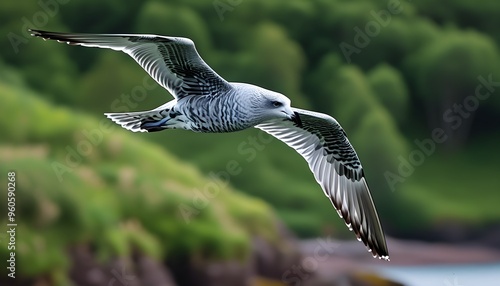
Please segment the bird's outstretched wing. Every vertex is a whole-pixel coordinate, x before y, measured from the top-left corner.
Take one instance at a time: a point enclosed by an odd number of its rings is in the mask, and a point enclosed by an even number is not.
[[[190,39],[177,37],[169,37],[154,35],[130,34],[84,34],[51,32],[36,30],[30,30],[32,36],[63,42],[72,45],[78,45],[89,47],[107,48],[127,53],[156,81],[176,98],[179,99],[188,95],[201,95],[218,94],[232,87],[205,63],[196,50],[194,43]]]
[[[361,164],[344,131],[334,118],[323,114],[294,108],[295,114],[294,120],[275,120],[255,126],[272,135],[293,148],[305,158],[315,178],[331,201],[339,214],[345,221],[348,227],[355,232],[356,236],[364,243],[374,256],[389,260],[388,252],[384,235],[373,201],[366,182]]]

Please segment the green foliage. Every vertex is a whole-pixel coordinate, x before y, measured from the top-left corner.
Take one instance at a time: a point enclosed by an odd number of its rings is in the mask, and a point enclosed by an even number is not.
[[[210,259],[241,259],[247,255],[250,235],[257,235],[277,242],[274,226],[275,217],[269,207],[264,203],[233,191],[227,186],[217,184],[212,195],[202,195],[207,202],[197,206],[200,195],[195,188],[215,184],[205,178],[195,169],[182,163],[156,146],[134,137],[121,130],[103,128],[101,123],[90,117],[47,104],[30,90],[13,86],[0,81],[0,113],[9,116],[9,121],[1,121],[4,136],[0,148],[1,161],[0,172],[17,171],[16,199],[18,203],[17,216],[22,218],[23,226],[19,228],[18,255],[20,261],[32,261],[19,266],[19,273],[30,276],[42,273],[58,276],[67,270],[68,260],[65,247],[81,244],[92,244],[99,258],[106,260],[113,256],[129,255],[133,248],[158,259],[181,255],[190,255]],[[182,213],[181,207],[187,207],[192,213]],[[88,151],[83,151],[83,144],[87,144]],[[6,176],[0,182],[6,186]],[[2,256],[8,249],[2,248]],[[18,122],[22,124],[4,124]]]
[[[426,15],[434,21],[441,24],[451,24],[465,28],[472,28],[483,31],[493,38],[498,42],[500,39],[497,28],[500,23],[498,17],[496,17],[500,11],[500,4],[497,2],[482,2],[479,6],[476,1],[470,0],[460,0],[448,1],[446,6],[435,5],[435,2],[428,0],[420,1],[414,3],[418,8],[421,13]]]
[[[319,65],[309,76],[307,82],[306,80],[309,96],[314,99],[313,101],[315,109],[326,113],[330,112],[332,107],[336,104],[334,96],[335,92],[335,88],[332,82],[335,78],[339,69],[344,65],[343,60],[339,54],[335,53],[328,53],[321,61]]]
[[[103,31],[118,33],[125,33],[131,29],[138,11],[144,2],[140,0],[136,0],[128,1],[125,6],[121,0],[113,0],[104,2],[93,0],[87,1],[69,1],[60,7],[61,10],[60,17],[69,28],[74,31],[99,33]]]
[[[368,80],[378,99],[391,114],[396,121],[401,123],[405,121],[409,108],[409,94],[402,75],[394,68],[386,64],[382,64],[371,70],[368,76]]]
[[[470,0],[448,1],[444,6],[432,1],[338,0],[214,1],[210,0],[134,1],[126,4],[115,0],[104,3],[91,1],[62,3],[44,25],[37,25],[34,16],[45,12],[38,2],[4,1],[0,4],[1,31],[0,82],[0,171],[14,167],[20,175],[20,211],[27,222],[21,229],[22,259],[32,261],[33,267],[21,270],[28,274],[50,272],[53,279],[64,284],[67,257],[57,245],[93,244],[102,259],[114,255],[125,255],[135,248],[159,259],[181,255],[198,255],[222,258],[243,257],[248,250],[249,237],[254,234],[275,240],[273,208],[279,217],[296,233],[303,237],[321,235],[333,228],[335,235],[352,238],[315,181],[303,159],[284,144],[252,130],[230,134],[197,134],[175,130],[153,134],[127,134],[103,117],[101,113],[151,109],[171,99],[167,92],[155,83],[125,53],[68,46],[29,37],[26,29],[30,27],[58,31],[109,33],[151,33],[192,38],[205,61],[227,80],[252,83],[280,92],[291,98],[294,106],[312,109],[332,115],[345,129],[362,162],[379,213],[390,234],[409,233],[413,230],[424,231],[444,219],[461,220],[471,224],[484,224],[498,219],[494,204],[498,192],[494,192],[496,166],[491,155],[500,141],[494,123],[500,104],[497,87],[455,131],[443,119],[444,112],[474,93],[481,76],[499,81],[499,4],[493,1],[481,3]],[[434,128],[442,128],[450,137],[415,168],[415,173],[399,182],[394,193],[383,175],[387,171],[397,174],[401,158],[407,158],[416,138],[431,138]],[[65,162],[69,146],[74,149],[96,131],[102,132],[102,141],[59,181],[51,163]],[[196,191],[218,181],[220,193],[186,225],[178,210],[178,205],[192,206]],[[220,181],[202,177],[227,171],[228,164],[235,162],[240,172]],[[369,23],[380,27],[361,47],[355,43],[360,29],[364,34]],[[341,43],[348,43],[359,50],[349,56],[342,52]],[[402,10],[387,17],[388,4],[399,2]],[[482,192],[470,203],[470,189]],[[387,15],[382,23],[376,16]],[[233,186],[246,195],[232,191]],[[84,113],[97,113],[95,118]]]
[[[478,83],[477,77],[480,75],[488,75],[497,72],[499,60],[498,55],[498,51],[493,41],[486,36],[470,31],[466,32],[452,31],[447,31],[440,38],[426,46],[408,60],[410,69],[414,71],[416,84],[419,87],[417,95],[429,101],[434,102],[439,101],[446,97],[460,98],[465,96],[458,91],[472,92]],[[446,89],[452,89],[452,92],[446,92]]]
[[[355,130],[359,127],[362,117],[369,113],[374,108],[379,108],[379,104],[370,87],[363,73],[359,68],[352,66],[342,66],[331,81],[327,83],[329,93],[334,103],[330,112],[334,115],[348,133],[351,130]],[[354,113],[358,116],[353,116]]]
[[[260,82],[263,87],[280,92],[287,95],[296,106],[307,107],[308,105],[307,100],[299,94],[301,73],[305,63],[302,52],[299,46],[288,37],[283,29],[271,23],[264,23],[256,27],[247,42],[247,51],[233,58],[238,66],[234,68],[237,73],[229,76],[231,80],[243,82]]]
[[[496,44],[486,35],[472,31],[458,31],[454,29],[448,29],[443,31],[441,36],[410,56],[406,59],[405,67],[411,74],[410,80],[414,87],[414,97],[422,104],[427,123],[429,128],[441,128],[452,137],[446,143],[451,151],[456,151],[463,147],[470,131],[473,127],[473,120],[467,120],[463,125],[461,120],[459,126],[454,123],[448,110],[452,109],[455,115],[458,106],[463,106],[465,98],[478,95],[478,86],[483,85],[487,78],[493,78],[494,82],[498,80],[499,64],[498,50]],[[498,89],[491,90],[491,86],[487,91],[494,94],[488,102],[481,105],[498,105]],[[468,111],[477,111],[477,106],[472,109],[468,107]],[[468,115],[458,115],[467,119]]]
[[[209,33],[203,20],[198,14],[191,9],[182,5],[177,5],[167,4],[161,1],[148,1],[142,8],[138,14],[136,23],[134,29],[137,33],[167,35],[190,38],[194,41],[199,50],[205,51],[210,45]]]
[[[438,153],[426,159],[424,168],[417,169],[404,185],[402,191],[403,195],[417,204],[427,206],[422,211],[430,224],[437,224],[448,221],[463,222],[469,225],[478,225],[482,226],[499,221],[500,217],[498,210],[499,192],[491,190],[492,186],[497,186],[500,182],[498,176],[497,158],[489,152],[494,149],[498,141],[498,136],[473,143],[468,151],[453,155],[453,159],[447,154]],[[475,167],[472,168],[463,168],[462,164]],[[449,164],[450,161],[462,163],[459,164]],[[471,189],[474,194],[471,197]],[[480,167],[477,162],[481,162]]]

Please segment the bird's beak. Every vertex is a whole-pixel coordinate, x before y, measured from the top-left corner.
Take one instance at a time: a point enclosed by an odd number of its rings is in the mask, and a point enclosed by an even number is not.
[[[291,120],[293,121],[295,117],[296,116],[294,111],[289,107],[288,106],[285,110],[286,116],[287,114],[287,119]]]
[[[293,109],[289,107],[285,110],[287,111],[282,111],[287,114],[287,119],[293,122],[298,126],[300,127],[302,126],[302,122],[300,117],[298,113],[293,110]]]

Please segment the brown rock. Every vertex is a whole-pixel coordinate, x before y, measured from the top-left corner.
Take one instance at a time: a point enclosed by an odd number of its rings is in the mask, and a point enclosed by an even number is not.
[[[184,261],[181,259],[177,259],[171,262],[172,266],[172,270],[176,280],[179,285],[201,286],[230,286],[235,285],[248,286],[252,285],[253,273],[251,266],[248,260],[246,261],[206,261],[198,259],[192,259]]]
[[[299,265],[302,258],[302,256],[296,239],[280,221],[277,225],[279,235],[278,239],[279,243],[272,243],[260,237],[254,237],[252,240],[252,257],[256,275],[277,280],[282,280],[285,272],[295,265]]]
[[[175,286],[176,284],[174,281],[169,269],[160,263],[145,256],[143,256],[138,259],[137,266],[137,271],[140,280],[144,286]]]
[[[75,285],[98,286],[176,286],[167,267],[158,262],[139,254],[135,260],[128,257],[124,258],[116,258],[104,263],[99,263],[88,246],[84,245],[80,245],[69,250],[69,254],[71,259],[71,268],[69,274],[70,278]]]

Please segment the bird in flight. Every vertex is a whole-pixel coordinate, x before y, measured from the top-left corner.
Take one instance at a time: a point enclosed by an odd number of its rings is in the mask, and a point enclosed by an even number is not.
[[[192,40],[187,38],[142,34],[85,34],[50,32],[30,29],[31,35],[43,38],[80,46],[106,48],[124,52],[130,56],[159,84],[174,96],[174,100],[168,102],[155,109],[147,111],[120,113],[105,113],[107,117],[124,128],[134,132],[153,132],[168,129],[183,129],[198,132],[208,132],[217,133],[238,131],[253,127],[258,128],[272,135],[297,151],[307,162],[316,180],[350,230],[354,231],[358,239],[363,242],[374,257],[390,260],[384,234],[365,178],[363,169],[356,153],[339,123],[333,118],[325,114],[291,107],[290,99],[283,95],[251,84],[228,82],[211,69],[199,55]]]

